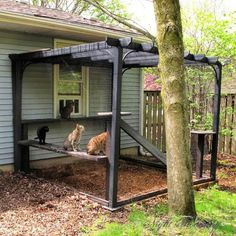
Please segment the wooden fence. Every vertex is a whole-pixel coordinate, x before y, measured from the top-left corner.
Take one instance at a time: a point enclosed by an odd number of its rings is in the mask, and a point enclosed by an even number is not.
[[[160,93],[159,91],[145,91],[144,94],[144,106],[143,131],[143,135],[145,138],[164,152],[165,152],[165,133],[164,120],[164,116],[161,98]]]
[[[165,137],[164,116],[161,98],[160,91],[145,91],[144,94],[143,134],[145,138],[165,153]],[[221,95],[221,105],[220,126],[219,151],[222,152],[231,154],[236,155],[236,94],[229,94],[227,95]],[[212,113],[212,99],[208,99],[206,102],[206,108],[204,113]],[[191,119],[194,117],[195,111],[191,109],[190,113]]]

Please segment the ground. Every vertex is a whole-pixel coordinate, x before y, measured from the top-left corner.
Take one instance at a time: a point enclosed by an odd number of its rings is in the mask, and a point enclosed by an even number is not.
[[[82,161],[72,165],[60,166],[56,168],[49,168],[42,171],[36,170],[31,175],[4,173],[0,173],[0,235],[81,235],[89,225],[93,225],[97,220],[126,222],[131,206],[127,206],[119,211],[114,213],[107,211],[98,204],[91,201],[79,192],[84,191],[103,197],[105,194],[104,189],[105,169],[103,165],[85,161]],[[154,168],[139,166],[121,162],[119,167],[120,171],[119,180],[119,198],[123,199],[135,194],[166,187],[166,175],[164,171],[160,171]],[[222,189],[236,193],[236,158],[229,155],[219,155],[219,166],[217,175],[219,180],[219,185]],[[156,197],[146,202],[148,204],[154,204],[164,199]]]

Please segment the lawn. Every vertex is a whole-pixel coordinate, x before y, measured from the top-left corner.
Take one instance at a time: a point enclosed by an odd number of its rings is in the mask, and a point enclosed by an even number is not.
[[[236,235],[236,194],[220,190],[215,186],[211,188],[200,192],[196,192],[196,207],[198,215],[197,219],[189,225],[184,224],[180,217],[176,217],[171,219],[167,217],[167,203],[161,203],[151,208],[141,205],[142,206],[133,205],[131,212],[128,217],[128,222],[124,224],[116,223],[106,223],[103,230],[96,230],[97,227],[101,226],[102,221],[95,223],[93,227],[84,231],[87,235],[102,236],[118,236],[125,235],[129,236],[158,235],[225,235]]]

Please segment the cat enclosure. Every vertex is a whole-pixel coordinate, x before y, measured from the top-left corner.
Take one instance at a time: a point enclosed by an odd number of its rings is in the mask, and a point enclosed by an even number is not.
[[[104,200],[93,196],[90,197],[107,207],[113,209],[132,202],[149,198],[159,194],[167,193],[167,189],[154,191],[139,195],[120,201],[117,198],[118,170],[118,163],[120,155],[120,130],[122,130],[131,137],[141,146],[159,160],[163,167],[166,165],[166,160],[165,153],[161,152],[156,146],[152,144],[141,135],[122,118],[121,105],[121,94],[122,76],[126,70],[133,68],[153,67],[157,66],[159,60],[158,49],[150,43],[137,43],[133,42],[132,38],[123,38],[119,39],[107,38],[106,41],[91,43],[56,49],[52,49],[16,54],[12,54],[9,56],[12,62],[13,111],[14,135],[14,155],[15,171],[29,171],[29,146],[46,149],[55,152],[60,152],[69,155],[74,155],[79,158],[105,162],[107,167],[106,196]],[[76,65],[112,68],[112,108],[110,113],[91,117],[82,117],[74,118],[74,120],[79,122],[85,120],[103,120],[106,124],[107,129],[110,135],[106,156],[95,156],[89,155],[85,152],[68,152],[54,145],[39,145],[36,141],[28,140],[28,124],[39,124],[59,122],[61,119],[22,120],[22,84],[24,71],[28,65],[39,63],[62,64],[66,61],[67,65]],[[216,57],[207,57],[203,55],[194,55],[190,53],[184,53],[185,64],[189,66],[208,66],[212,67],[215,73],[214,108],[213,130],[211,131],[212,139],[212,146],[210,178],[202,178],[201,174],[202,164],[202,143],[206,134],[210,134],[203,131],[194,132],[198,139],[198,169],[199,167],[198,179],[194,181],[194,184],[214,181],[216,177],[217,149],[219,125],[219,117],[221,80],[222,66]]]

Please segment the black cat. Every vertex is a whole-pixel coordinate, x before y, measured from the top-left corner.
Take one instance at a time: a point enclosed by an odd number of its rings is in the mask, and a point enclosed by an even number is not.
[[[46,132],[50,131],[49,130],[48,126],[41,126],[43,127],[39,127],[37,130],[37,138],[35,139],[39,139],[39,144],[45,144],[46,134]]]

